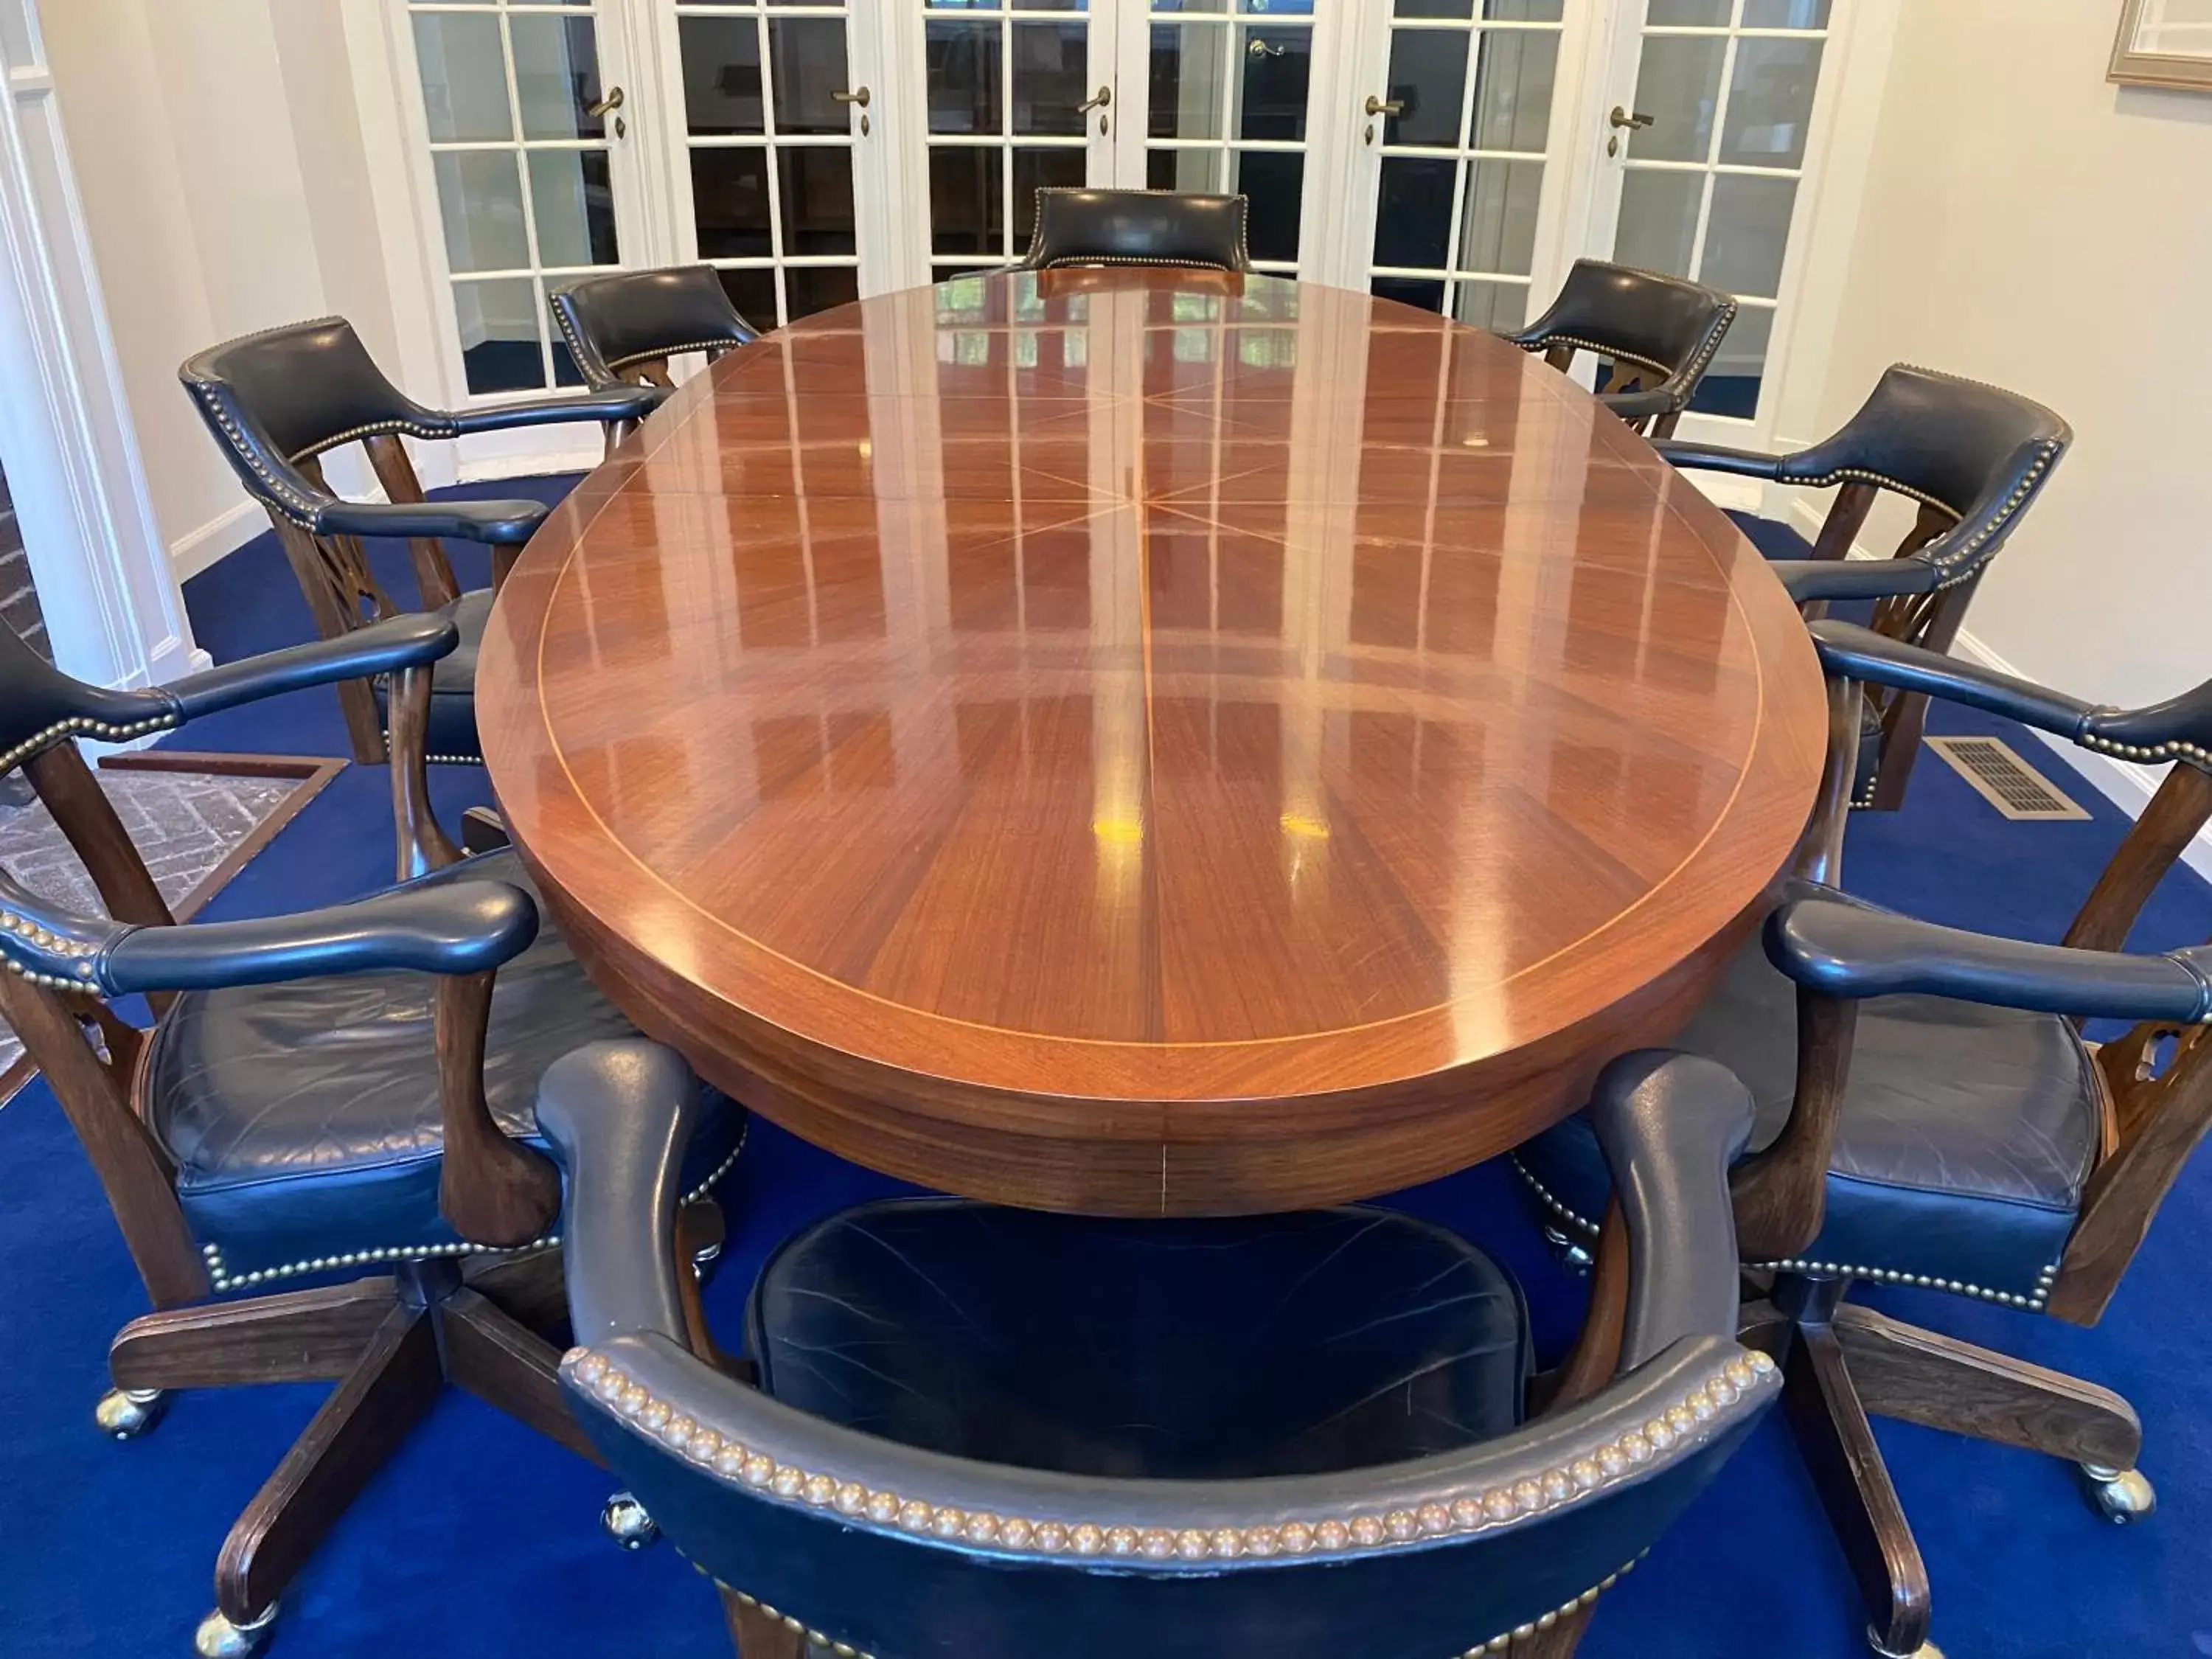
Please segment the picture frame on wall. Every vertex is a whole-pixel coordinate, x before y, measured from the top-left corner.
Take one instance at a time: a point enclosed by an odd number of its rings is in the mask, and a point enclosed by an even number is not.
[[[2107,79],[2117,83],[2212,90],[2212,0],[2124,0]]]

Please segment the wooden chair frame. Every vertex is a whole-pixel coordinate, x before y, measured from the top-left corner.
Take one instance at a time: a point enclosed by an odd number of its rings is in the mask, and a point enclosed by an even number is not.
[[[1869,787],[1850,804],[1884,811],[1901,808],[1923,737],[1929,700],[1926,695],[1868,685],[1862,693],[1882,729],[1881,761]],[[1869,625],[1887,637],[1948,654],[1988,564],[1984,561],[1964,580],[1925,593],[1893,594],[1875,601]],[[1823,561],[1847,559],[1881,490],[1878,485],[1854,479],[1841,485],[1815,538],[1812,558]],[[1910,557],[1962,522],[1959,514],[1945,506],[1921,501],[1914,523],[1889,556],[1893,559]],[[1802,607],[1808,621],[1820,619],[1828,610],[1826,602],[1814,601]]]
[[[566,1304],[556,1249],[500,1255],[547,1235],[559,1218],[562,1184],[552,1162],[501,1132],[486,1103],[482,1073],[494,975],[487,972],[440,980],[434,1010],[444,1137],[440,1208],[459,1233],[486,1253],[408,1260],[340,1284],[209,1302],[215,1288],[177,1196],[174,1165],[148,1126],[149,1038],[99,1000],[63,994],[18,974],[0,975],[0,1011],[46,1076],[99,1179],[155,1310],[126,1323],[108,1351],[114,1390],[103,1403],[102,1421],[122,1438],[151,1427],[173,1389],[323,1380],[337,1385],[228,1535],[216,1567],[216,1607],[202,1638],[245,1653],[265,1635],[279,1596],[323,1535],[448,1382],[461,1387],[585,1457],[599,1460],[559,1399],[556,1374]],[[64,738],[24,763],[31,784],[81,857],[113,918],[154,927],[175,922],[145,865],[73,741]],[[423,752],[431,670],[424,664],[394,675],[392,790],[402,879],[445,866],[461,857],[431,811]],[[691,1237],[720,1233],[716,1212],[690,1222]],[[173,999],[150,996],[158,1025]]]
[[[1868,1420],[1885,1416],[2057,1456],[2078,1465],[2100,1510],[2115,1519],[2130,1519],[2149,1489],[2135,1470],[2142,1440],[2137,1413],[2114,1391],[1849,1304],[1850,1280],[1816,1273],[1754,1273],[1741,1317],[1741,1340],[1769,1352],[1785,1367],[1785,1413],[1864,1599],[1879,1651],[1913,1655],[1928,1641],[1930,1597],[1927,1573]],[[2143,1022],[2096,1052],[2102,1121],[2098,1158],[2042,1310],[2078,1326],[2098,1322],[2188,1158],[2212,1126],[2212,1048],[2204,1027]],[[1732,1172],[1739,1246],[1746,1263],[1797,1261],[1821,1231],[1831,1160],[1849,1073],[1857,1004],[1801,989],[1798,997],[1798,1061],[1792,1114],[1781,1136]],[[2086,950],[2118,950],[2157,884],[2212,816],[2212,774],[2187,759],[2176,762],[2069,927],[2063,944]],[[1795,866],[1802,878],[1836,884],[1859,742],[1860,685],[1840,678],[1830,681],[1830,742],[1821,793]],[[1608,1212],[1595,1254],[1592,1310],[1618,1308],[1626,1276],[1617,1212]]]
[[[350,535],[316,535],[266,502],[263,504],[322,639],[336,639],[367,623],[403,613],[374,574],[362,538]],[[337,690],[354,760],[363,764],[383,764],[392,754],[383,713],[371,683],[359,679],[340,683]],[[359,441],[389,502],[418,504],[427,501],[426,493],[402,438],[381,432]],[[463,591],[441,540],[416,536],[406,543],[420,601],[416,609],[432,611],[459,599]],[[521,550],[515,546],[492,548],[492,586],[495,592]],[[295,458],[296,466],[319,488],[328,489],[321,461],[326,449]],[[605,447],[610,453],[622,434],[612,423],[606,429]]]

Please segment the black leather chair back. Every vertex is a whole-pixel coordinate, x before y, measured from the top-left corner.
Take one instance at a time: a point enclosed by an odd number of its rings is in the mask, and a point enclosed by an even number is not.
[[[1737,302],[1727,294],[1688,280],[1595,260],[1577,260],[1551,308],[1511,340],[1526,349],[1559,353],[1563,361],[1578,349],[1601,355],[1613,361],[1613,387],[1640,380],[1642,394],[1634,406],[1613,404],[1625,417],[1671,419],[1685,410],[1737,313]]]
[[[758,332],[732,306],[717,273],[711,266],[695,266],[618,273],[585,279],[554,291],[550,300],[553,314],[587,384],[598,386],[638,377],[647,366],[660,367],[670,356],[698,350],[715,355],[757,338]]]
[[[1918,367],[1898,364],[1887,369],[1863,407],[1832,436],[1782,459],[1776,475],[1785,483],[1820,485],[1855,481],[1885,488],[1942,509],[1956,525],[1918,550],[1951,582],[1985,565],[2048,478],[2074,435],[2066,421],[2038,402],[2002,388]]]
[[[913,1449],[804,1415],[708,1367],[665,1336],[627,1334],[569,1359],[570,1395],[588,1431],[647,1509],[708,1572],[764,1604],[835,1624],[822,1637],[884,1659],[918,1659],[957,1651],[973,1659],[1263,1652],[1284,1659],[1339,1659],[1346,1653],[1454,1655],[1579,1607],[1639,1557],[1720,1468],[1772,1390],[1771,1364],[1718,1337],[1685,1338],[1585,1404],[1472,1449],[1382,1468],[1242,1481],[1115,1481],[980,1463]]]
[[[1247,237],[1248,200],[1244,196],[1125,190],[1049,187],[1039,189],[1033,243],[1017,269],[1045,270],[1060,266],[1137,264],[1196,267],[1239,272],[1250,269]]]
[[[0,774],[52,745],[70,737],[120,741],[177,724],[157,693],[112,690],[70,678],[46,659],[10,627],[0,624]]]
[[[902,1437],[883,1417],[834,1422],[717,1368],[688,1346],[674,1263],[675,1175],[697,1092],[678,1057],[642,1043],[594,1045],[565,1056],[541,1083],[538,1117],[570,1172],[563,1232],[575,1346],[562,1361],[565,1391],[580,1424],[663,1528],[708,1573],[831,1650],[888,1659],[1092,1659],[1264,1653],[1274,1659],[1462,1654],[1577,1616],[1705,1486],[1781,1386],[1773,1362],[1735,1342],[1735,1234],[1726,1174],[1751,1125],[1750,1097],[1719,1066],[1650,1053],[1608,1066],[1589,1109],[1621,1194],[1631,1275],[1616,1376],[1589,1398],[1489,1437],[1412,1437],[1400,1460],[1372,1466],[1294,1460],[1291,1473],[1188,1474],[990,1461]],[[975,1340],[983,1374],[1018,1370],[1020,1347],[876,1233],[888,1271],[919,1273],[951,1310],[946,1340]],[[988,1230],[988,1206],[943,1202],[953,1223]],[[872,1229],[880,1205],[820,1225]],[[775,1359],[780,1373],[807,1359],[796,1342]],[[1254,1223],[1218,1224],[1250,1250]],[[1295,1320],[1297,1279],[1273,1287]],[[1081,1280],[1039,1286],[1081,1297]],[[1218,1285],[1243,1271],[1205,1268]]]
[[[441,440],[454,435],[450,422],[407,397],[378,369],[351,325],[343,318],[329,317],[241,337],[199,352],[182,364],[179,375],[249,491],[268,504],[286,507],[298,477],[295,463],[349,441],[387,433]]]

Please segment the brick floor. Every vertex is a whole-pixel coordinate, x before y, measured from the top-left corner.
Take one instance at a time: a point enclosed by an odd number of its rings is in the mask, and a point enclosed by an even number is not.
[[[100,771],[95,774],[166,898],[173,907],[301,785],[297,779],[229,776],[192,773]],[[33,799],[27,805],[0,805],[0,867],[34,893],[87,914],[106,914],[89,877],[42,804]],[[22,1050],[12,1032],[0,1023],[0,1071],[13,1064]]]

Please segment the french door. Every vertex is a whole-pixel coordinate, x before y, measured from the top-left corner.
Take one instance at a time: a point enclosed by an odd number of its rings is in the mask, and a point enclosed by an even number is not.
[[[890,264],[882,151],[896,135],[883,129],[880,3],[896,8],[902,0],[625,0],[634,27],[651,33],[654,115],[647,138],[665,200],[665,259],[714,264],[738,309],[758,327],[771,328],[896,283],[869,279]]]
[[[1801,241],[1836,29],[1854,0],[386,0],[401,19],[447,329],[454,397],[517,393],[575,379],[544,306],[548,289],[589,270],[702,260],[716,266],[740,311],[769,328],[863,295],[1006,264],[1028,246],[1038,187],[1072,185],[1243,192],[1251,198],[1251,250],[1259,269],[1362,289],[1499,331],[1519,327],[1544,307],[1573,258],[1588,253],[1697,277],[1737,294],[1744,309],[1693,407],[1699,420],[1757,421],[1788,314],[1790,247]]]
[[[636,262],[652,240],[643,216],[635,152],[617,137],[629,125],[610,88],[620,87],[625,70],[619,31],[605,30],[592,5],[549,0],[408,0],[404,20],[416,71],[408,86],[433,187],[438,246],[444,255],[439,292],[452,362],[452,396],[514,393],[580,381],[563,342],[548,323],[546,290],[593,269]]]
[[[907,174],[915,214],[910,258],[921,281],[1007,263],[1027,249],[1038,187],[1078,185],[1243,192],[1251,198],[1252,256],[1261,270],[1297,272],[1310,250],[1308,191],[1325,197],[1327,180],[1309,156],[1319,108],[1315,65],[1325,61],[1345,21],[1333,0],[918,0],[905,12],[900,50],[927,116],[917,166]]]
[[[1339,280],[1481,326],[1510,331],[1540,311],[1581,240],[1570,234],[1570,151],[1577,98],[1571,70],[1589,54],[1602,9],[1589,0],[1353,0],[1364,12],[1358,73],[1340,95],[1337,118],[1359,126],[1344,250],[1349,265]]]
[[[1831,0],[1648,0],[1640,28],[1620,31],[1612,74],[1624,97],[1608,106],[1593,240],[1609,227],[1611,256],[1624,263],[1690,276],[1736,295],[1741,309],[1691,406],[1693,411],[1748,421],[1756,416],[1800,203],[1832,13]]]

